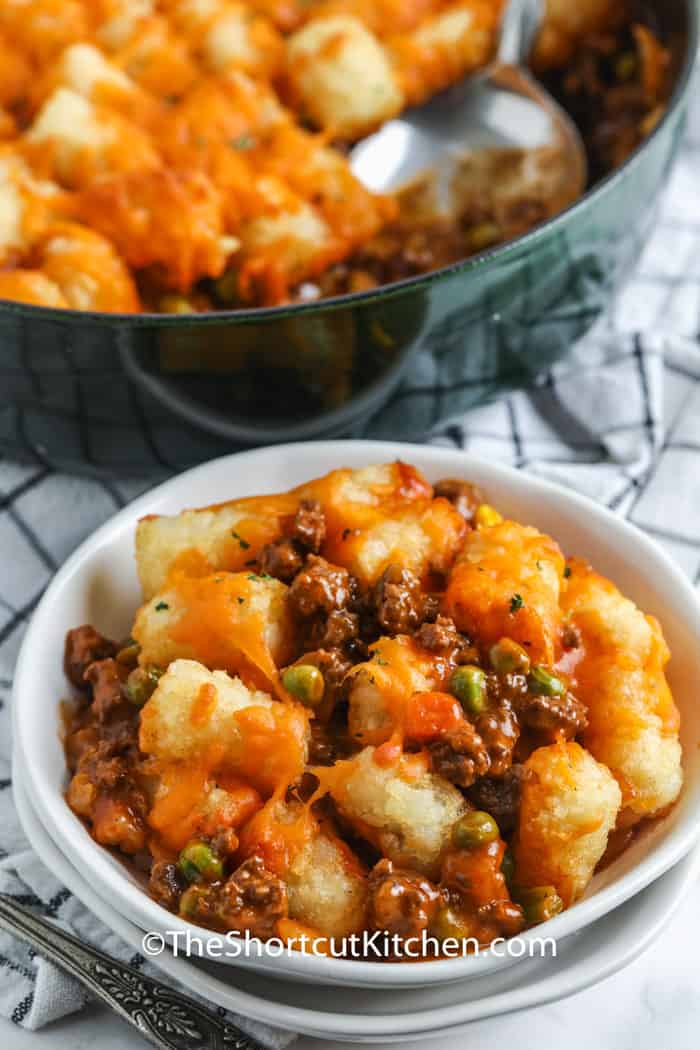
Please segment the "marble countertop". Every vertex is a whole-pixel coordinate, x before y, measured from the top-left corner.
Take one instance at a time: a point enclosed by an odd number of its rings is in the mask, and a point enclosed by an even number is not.
[[[624,970],[601,984],[559,1003],[472,1024],[464,1036],[423,1040],[420,1050],[459,1050],[466,1047],[493,1050],[517,1046],[517,1050],[543,1050],[565,1045],[567,1050],[697,1050],[700,1045],[700,971],[697,940],[700,935],[700,887],[699,883],[672,919],[668,928],[646,953]],[[138,1050],[148,1045],[119,1019],[103,1008],[94,1008],[33,1034],[0,1020],[1,1050]],[[295,1050],[335,1050],[347,1044],[303,1038],[294,1044]]]

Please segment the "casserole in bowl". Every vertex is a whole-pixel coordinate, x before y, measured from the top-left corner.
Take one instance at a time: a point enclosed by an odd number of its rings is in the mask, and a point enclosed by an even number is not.
[[[19,761],[38,810],[61,849],[96,876],[118,906],[144,929],[187,930],[182,918],[168,913],[145,896],[139,879],[98,846],[66,806],[63,794],[66,782],[57,698],[67,693],[60,669],[65,625],[94,622],[107,634],[124,635],[139,600],[131,553],[134,525],[143,514],[173,513],[188,504],[205,504],[224,493],[237,496],[280,489],[343,463],[356,468],[400,456],[415,462],[432,480],[447,476],[467,477],[483,487],[504,513],[556,535],[566,549],[588,558],[642,607],[659,617],[673,654],[668,676],[681,714],[684,785],[680,798],[666,816],[646,828],[625,851],[595,875],[584,898],[541,928],[521,935],[527,940],[537,933],[562,938],[611,909],[661,873],[691,847],[698,829],[693,812],[700,786],[700,768],[697,757],[698,717],[694,700],[699,672],[693,655],[700,625],[697,599],[679,571],[649,541],[617,518],[587,501],[505,468],[492,467],[453,452],[369,443],[331,443],[325,447],[303,446],[266,450],[212,463],[161,487],[119,515],[82,547],[56,578],[36,614],[25,641],[16,676],[15,713]],[[277,961],[265,955],[237,961],[255,968],[274,968],[278,976],[311,976],[334,983],[399,985],[438,982],[483,974],[515,960],[488,952],[470,958],[446,959],[404,965],[295,955]],[[672,774],[667,771],[661,779],[675,797]],[[211,934],[197,927],[205,949]]]
[[[658,12],[660,32],[674,54],[675,90],[664,115],[646,140],[617,171],[596,183],[582,200],[562,214],[506,244],[424,274],[410,267],[402,280],[349,292],[340,280],[329,285],[330,298],[270,307],[252,307],[193,315],[105,314],[61,311],[12,302],[3,307],[2,329],[7,378],[2,396],[22,417],[3,434],[3,446],[14,451],[47,444],[36,423],[37,409],[75,425],[81,403],[89,420],[92,407],[99,404],[113,417],[134,389],[145,394],[145,415],[173,415],[235,442],[253,443],[348,431],[378,409],[419,349],[463,354],[467,367],[463,379],[465,398],[489,396],[507,383],[517,383],[556,360],[596,318],[638,254],[653,217],[653,206],[678,142],[695,48],[695,6],[678,0]],[[609,123],[603,122],[597,131],[610,168]],[[59,461],[80,460],[80,452],[60,446],[55,454]],[[588,98],[588,111],[575,114],[584,124],[599,104]],[[621,143],[625,130],[612,122]],[[599,161],[593,162],[596,179],[602,172]],[[381,279],[402,276],[398,270]]]

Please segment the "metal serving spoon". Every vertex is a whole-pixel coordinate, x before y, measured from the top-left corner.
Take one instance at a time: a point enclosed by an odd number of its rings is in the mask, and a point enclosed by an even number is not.
[[[0,927],[29,944],[44,956],[79,980],[84,986],[140,1032],[143,1037],[161,1050],[191,1050],[205,1047],[209,1050],[265,1050],[261,1044],[190,998],[85,944],[16,902],[11,896],[0,894]]]
[[[550,184],[554,164],[563,206],[577,198],[585,187],[587,172],[586,152],[579,134],[571,119],[524,66],[543,16],[544,0],[511,0],[503,14],[497,57],[484,71],[463,80],[420,107],[408,111],[356,145],[350,155],[352,171],[371,191],[393,191],[430,172],[440,202],[450,195],[454,172],[465,155],[477,151],[510,148],[533,150],[544,147]]]

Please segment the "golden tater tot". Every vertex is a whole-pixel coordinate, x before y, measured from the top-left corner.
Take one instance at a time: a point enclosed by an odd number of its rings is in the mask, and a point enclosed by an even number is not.
[[[24,269],[0,272],[0,298],[35,305],[67,309],[69,305],[58,286],[40,271]]]
[[[144,599],[152,598],[165,584],[169,573],[175,568],[194,576],[205,576],[216,570],[239,571],[253,566],[262,547],[281,535],[283,520],[295,513],[299,498],[293,492],[276,496],[266,496],[235,500],[210,507],[184,511],[174,516],[148,516],[139,521],[136,532],[136,554],[137,568]]]
[[[380,43],[365,27],[360,20],[349,14],[329,14],[311,20],[289,39],[287,46],[287,73],[293,105],[309,116],[316,126],[331,129],[335,136],[353,139],[366,133],[397,114],[404,105],[404,99],[388,55]]]
[[[396,732],[402,732],[405,726],[408,704],[414,693],[427,692],[441,688],[455,666],[446,655],[427,652],[407,636],[383,637],[373,644],[370,651],[370,659],[353,667],[347,678],[349,707],[348,726],[351,736],[359,743],[377,745],[386,741]]]
[[[573,690],[588,707],[588,727],[584,734],[584,744],[596,758],[611,769],[622,789],[624,820],[630,822],[663,809],[677,798],[682,784],[681,749],[678,737],[679,716],[663,671],[670,656],[660,626],[653,617],[646,616],[608,580],[598,574],[583,561],[573,560],[570,564],[571,573],[562,598],[562,604],[568,623],[580,635],[581,647],[572,651]]]
[[[537,749],[526,762],[519,819],[514,845],[516,884],[527,888],[553,886],[567,907],[582,894],[606,848],[609,833],[614,828],[621,801],[620,789],[610,771],[575,742],[564,742]]]
[[[222,573],[199,578],[175,574],[162,590],[140,609],[131,633],[141,648],[139,659],[140,665],[165,667],[178,658],[195,659],[210,667],[237,673],[258,683],[262,688],[275,689],[278,668],[289,662],[293,656],[292,627],[286,601],[287,587],[278,580],[260,577],[250,573]]]
[[[396,864],[434,877],[439,872],[440,860],[449,843],[452,827],[468,807],[460,791],[447,781],[429,771],[427,759],[424,754],[404,755],[393,750],[388,752],[368,746],[353,758],[337,764],[320,783],[325,784],[343,816],[350,822],[357,833],[366,839]]]
[[[140,310],[138,294],[129,272],[109,241],[87,228],[74,223],[58,223],[51,226],[35,248],[44,274],[58,286],[70,307],[83,310],[134,313]]]
[[[220,768],[241,776],[266,793],[282,789],[299,775],[304,767],[308,730],[308,715],[301,705],[275,701],[267,693],[249,689],[237,678],[231,678],[222,671],[210,671],[201,664],[190,660],[175,660],[161,677],[155,690],[141,711],[139,742],[142,751],[165,763],[187,761],[209,772]]]
[[[562,614],[558,604],[565,559],[555,541],[534,528],[511,521],[504,521],[469,533],[450,576],[444,601],[445,609],[460,629],[488,646],[506,636],[524,646],[534,662],[553,664],[559,651]]]
[[[163,167],[106,176],[89,185],[78,197],[76,207],[80,218],[112,241],[129,265],[136,268],[156,267],[166,287],[185,292],[201,277],[218,277],[222,272],[229,256],[238,246],[237,240],[225,236],[221,195],[208,177],[200,172],[176,172]]]

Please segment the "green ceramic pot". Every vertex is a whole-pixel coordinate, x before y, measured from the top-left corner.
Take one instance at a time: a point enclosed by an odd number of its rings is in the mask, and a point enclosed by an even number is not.
[[[95,403],[107,405],[111,422],[118,421],[121,401],[149,418],[153,408],[175,433],[184,429],[203,435],[200,447],[195,437],[189,461],[212,454],[205,432],[231,443],[257,444],[347,433],[381,406],[421,348],[461,351],[460,381],[467,406],[472,389],[480,400],[521,382],[563,356],[601,313],[637,258],[654,221],[656,205],[678,147],[684,123],[697,44],[697,0],[664,0],[662,17],[683,42],[676,91],[666,114],[650,137],[619,170],[595,186],[573,207],[521,238],[435,273],[364,293],[295,306],[190,316],[81,314],[6,303],[0,304],[0,451],[17,452],[29,444],[34,454],[62,464],[101,467],[100,455],[88,448],[84,420],[93,418]],[[123,467],[139,466],[139,450],[133,447]],[[34,424],[45,413],[38,437]]]

